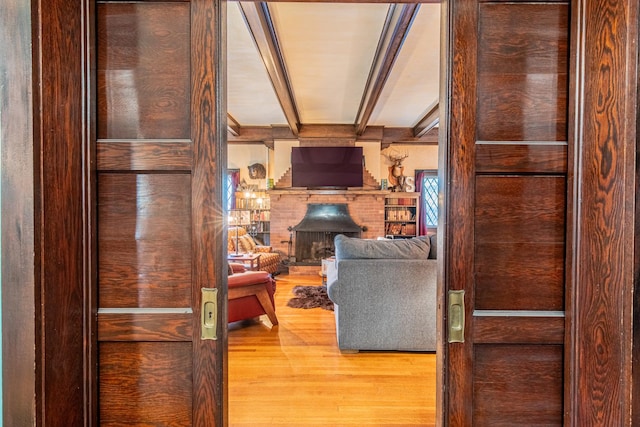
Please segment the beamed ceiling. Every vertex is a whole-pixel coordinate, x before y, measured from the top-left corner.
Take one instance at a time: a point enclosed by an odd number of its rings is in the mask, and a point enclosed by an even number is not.
[[[440,3],[408,4],[298,3],[230,2],[228,6],[227,75],[228,142],[261,142],[269,144],[275,139],[344,138],[363,140],[380,140],[385,144],[397,142],[436,143],[439,87]]]

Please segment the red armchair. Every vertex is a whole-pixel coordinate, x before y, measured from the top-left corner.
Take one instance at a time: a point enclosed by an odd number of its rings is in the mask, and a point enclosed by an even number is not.
[[[228,275],[228,322],[233,322],[256,317],[266,314],[273,326],[277,325],[278,321],[275,312],[274,298],[275,288],[275,281],[270,274],[265,271],[247,271],[242,264],[230,263],[233,274]]]

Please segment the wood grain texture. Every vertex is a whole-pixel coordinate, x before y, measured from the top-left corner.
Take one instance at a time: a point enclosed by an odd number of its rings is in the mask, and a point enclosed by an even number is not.
[[[133,313],[106,313],[98,311],[98,341],[191,341],[193,326],[192,314],[188,312],[182,314],[174,313],[149,313],[145,312]]]
[[[633,291],[633,283],[638,281],[638,271],[631,270],[633,246],[638,234],[636,226],[638,219],[637,133],[638,109],[638,2],[626,0],[614,2],[583,0],[575,2],[573,43],[576,54],[575,59],[573,90],[583,96],[572,114],[572,127],[576,127],[575,150],[572,154],[573,174],[581,179],[571,195],[577,205],[571,219],[576,225],[574,243],[575,247],[571,312],[579,327],[572,331],[569,353],[571,378],[567,393],[572,407],[566,424],[579,425],[633,425],[632,416],[638,419],[638,407],[631,407],[632,385],[632,354],[640,351],[636,342],[634,349],[632,307],[639,302]],[[640,377],[635,369],[635,382]]]
[[[192,165],[192,146],[191,141],[151,141],[137,140],[124,141],[100,140],[97,144],[97,170],[102,171],[183,171],[190,170]]]
[[[193,275],[191,285],[194,321],[199,322],[201,315],[201,288],[218,288],[217,340],[202,340],[200,328],[193,328],[193,425],[199,427],[226,426],[227,404],[227,365],[226,361],[227,345],[226,325],[227,315],[225,303],[227,297],[225,283],[227,279],[226,257],[227,237],[225,227],[223,201],[227,162],[226,149],[226,39],[226,2],[214,0],[191,0],[190,62],[191,100],[190,134],[193,140],[193,165],[191,187],[192,200],[190,210],[192,218],[191,240],[192,244],[192,267]]]
[[[98,222],[99,246],[99,307],[191,307],[191,289],[191,201],[190,192],[191,180],[189,175],[129,174],[101,174],[99,178]]]
[[[102,139],[109,138],[130,138],[185,139],[190,138],[190,89],[189,66],[190,26],[189,3],[164,3],[147,2],[143,3],[98,4],[97,42],[97,105],[98,137]]]
[[[518,75],[504,73],[500,75],[487,75],[479,77],[478,88],[479,101],[478,106],[478,139],[484,140],[527,141],[547,141],[566,140],[567,81],[564,75],[543,74],[539,75],[526,74]]]
[[[444,154],[449,194],[445,197],[447,233],[445,289],[464,289],[466,313],[473,309],[549,310],[560,311],[564,309],[565,240],[567,141],[568,5],[545,2],[481,2],[461,0],[450,4],[450,55],[453,59],[448,85],[450,123],[446,135],[449,141]],[[546,332],[536,331],[533,320],[517,318],[510,322],[498,317],[466,315],[465,342],[448,344],[449,395],[443,425],[528,425],[526,412],[541,410],[538,419],[554,425],[562,422],[562,361],[563,325],[557,319],[545,320],[540,325]],[[527,357],[543,357],[555,342],[554,379],[557,392],[543,396],[531,395],[526,386]],[[517,350],[502,353],[491,351],[499,344],[520,341],[542,343],[528,348],[533,354],[521,357]],[[493,386],[508,391],[495,400]],[[484,396],[479,389],[491,391]]]
[[[478,100],[477,138],[481,140],[513,140],[563,141],[567,139],[568,53],[569,4],[527,3],[480,3],[479,10]]]
[[[89,35],[80,23],[89,21],[87,3],[76,0],[39,3],[36,21],[38,38],[33,56],[38,68],[38,79],[34,84],[33,92],[38,92],[34,113],[34,135],[36,170],[36,217],[38,246],[35,251],[38,281],[35,289],[40,298],[35,301],[36,337],[36,372],[39,377],[36,399],[37,425],[65,426],[80,426],[90,414],[78,409],[78,404],[89,405],[85,395],[84,384],[91,388],[91,369],[85,371],[83,366],[90,352],[91,330],[90,316],[91,302],[84,299],[91,294],[84,290],[90,286],[90,277],[87,271],[91,268],[90,249],[91,221],[87,210],[91,203],[91,184],[89,180],[91,136],[86,117],[89,100],[89,78],[83,58],[89,54],[89,47],[82,43]],[[55,414],[67,414],[66,420],[62,420]]]
[[[564,317],[546,317],[542,314],[538,317],[519,317],[515,315],[507,317],[475,316],[474,322],[473,341],[478,344],[497,344],[501,343],[516,344],[550,344],[563,345],[565,335],[564,333],[565,321]]]
[[[476,347],[474,365],[474,425],[483,426],[511,425],[542,426],[561,426],[563,418],[562,393],[563,389],[563,347],[559,345],[484,345]]]
[[[135,342],[121,343],[101,343],[99,349],[100,426],[146,426],[157,425],[183,427],[192,427],[192,351],[190,342]],[[170,407],[170,411],[163,410]]]
[[[566,179],[560,176],[478,176],[476,180],[475,261],[475,309],[546,310],[564,310],[565,219]]]
[[[563,242],[544,242],[526,243],[522,242],[484,243],[479,242],[476,247],[475,288],[476,296],[475,309],[492,310],[564,310],[564,265],[565,247]]]
[[[444,137],[445,143],[440,164],[444,166],[445,192],[443,199],[445,213],[439,221],[446,233],[443,240],[444,260],[442,264],[447,266],[444,275],[444,292],[451,290],[465,290],[465,300],[474,301],[473,281],[474,249],[474,183],[473,168],[475,151],[477,110],[474,106],[476,102],[477,81],[475,73],[468,70],[477,70],[478,39],[477,2],[470,0],[447,2],[447,17],[450,25],[446,38],[449,42],[447,56],[447,72],[445,96],[441,102],[449,104],[444,107],[449,116],[449,124]],[[439,397],[443,403],[443,410],[438,421],[441,425],[471,425],[473,421],[472,388],[473,346],[460,344],[446,345],[448,337],[446,331],[443,335],[444,344],[440,359],[446,367],[438,389]],[[472,304],[467,304],[465,314],[467,331],[473,330]],[[448,325],[448,312],[443,310],[444,317],[442,325]],[[440,296],[443,307],[447,306],[446,296]]]
[[[483,141],[476,144],[476,173],[486,173],[551,174],[567,174],[567,146],[566,141],[560,142],[538,143],[534,144],[528,143],[512,143]]]

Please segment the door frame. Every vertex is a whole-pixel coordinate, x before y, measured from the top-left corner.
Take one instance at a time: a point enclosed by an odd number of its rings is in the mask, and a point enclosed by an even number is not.
[[[85,150],[90,139],[92,67],[90,63],[92,38],[83,25],[92,13],[92,0],[51,0],[47,2],[0,0],[0,48],[7,59],[0,68],[0,133],[2,144],[2,305],[4,420],[8,425],[94,425],[96,417],[91,402],[94,386],[90,363],[92,351],[91,292],[93,252],[89,250],[93,237],[91,194],[91,155]],[[631,390],[640,386],[640,376],[631,366],[640,359],[632,318],[640,315],[640,299],[632,300],[640,268],[635,225],[640,219],[635,197],[639,188],[635,162],[638,113],[638,1],[573,0],[571,6],[570,136],[576,149],[570,154],[570,204],[568,241],[574,249],[568,253],[565,388],[565,424],[575,426],[593,417],[626,425],[639,424],[640,397]],[[446,425],[441,408],[446,404],[446,373],[442,372],[442,359],[447,357],[446,345],[439,345],[438,424]],[[614,165],[617,179],[603,182],[598,167]],[[439,297],[442,304],[448,269],[442,256]],[[602,209],[596,215],[586,202],[594,200],[596,194]],[[449,226],[444,215],[439,235],[447,236]],[[442,171],[443,197],[447,197],[446,171]],[[447,251],[446,239],[439,239],[439,253]],[[618,405],[607,405],[598,394],[602,393]],[[594,267],[593,253],[606,253]],[[604,159],[611,163],[590,164],[592,158]],[[62,57],[60,46],[70,49],[71,55]],[[74,236],[69,243],[60,244],[61,237]],[[442,344],[447,336],[443,328],[438,335]],[[58,351],[55,358],[46,357],[53,347]],[[454,0],[444,0],[443,9],[451,7]],[[73,399],[59,390],[73,390]],[[77,398],[85,403],[80,415]],[[72,400],[75,412],[66,412]],[[442,327],[446,313],[442,312],[439,321]],[[614,282],[608,274],[618,272]]]

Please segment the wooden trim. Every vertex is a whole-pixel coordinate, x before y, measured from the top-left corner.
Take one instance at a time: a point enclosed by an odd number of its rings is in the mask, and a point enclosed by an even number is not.
[[[507,143],[497,142],[478,141],[475,146],[476,156],[476,172],[481,173],[511,173],[515,172],[526,173],[546,173],[565,174],[567,169],[567,145],[565,141],[538,143],[530,142],[511,142]]]
[[[236,136],[228,135],[228,144],[258,144],[273,145],[274,140],[324,139],[348,139],[354,141],[380,141],[384,147],[394,143],[409,143],[417,145],[438,145],[439,128],[433,128],[419,137],[414,136],[413,128],[401,127],[368,126],[363,134],[357,135],[354,125],[332,124],[324,124],[320,125],[310,124],[301,125],[299,135],[294,135],[288,127],[284,128],[280,126],[244,126],[240,128],[240,134]]]
[[[356,132],[359,136],[364,132],[393,66],[400,52],[403,43],[409,32],[410,28],[419,8],[418,4],[410,4],[400,5],[392,4],[389,9],[382,33],[377,48],[358,112],[356,116]]]
[[[439,102],[436,102],[434,106],[430,108],[424,116],[419,120],[418,124],[414,126],[413,131],[415,137],[421,137],[426,133],[439,124],[439,116],[440,112],[439,107]]]
[[[446,87],[445,110],[448,121],[445,125],[443,144],[440,148],[439,181],[445,183],[443,218],[439,218],[439,240],[445,242],[445,247],[438,251],[443,273],[441,285],[441,302],[439,342],[439,366],[444,370],[439,385],[448,391],[443,396],[446,402],[438,414],[439,425],[471,425],[473,410],[472,370],[473,358],[473,346],[466,344],[447,344],[447,291],[464,289],[466,284],[474,282],[472,265],[474,265],[474,203],[475,171],[468,166],[474,164],[476,132],[476,73],[468,71],[477,69],[478,4],[473,0],[448,1],[445,5],[446,33]],[[465,315],[467,320],[466,331],[473,330],[472,304],[466,304]],[[465,293],[465,301],[474,301],[474,290],[472,286]],[[450,399],[449,395],[455,395],[456,399]]]
[[[191,341],[193,333],[192,313],[175,314],[151,313],[146,312],[136,313],[104,313],[98,312],[98,341],[130,341],[134,340],[143,341]],[[156,329],[157,325],[163,325],[166,329]]]
[[[230,135],[237,136],[239,136],[240,132],[240,125],[238,121],[229,113],[227,113],[227,129]]]
[[[563,317],[513,317],[475,317],[474,322],[475,324],[473,336],[473,340],[475,344],[496,343],[531,344],[539,343],[544,344],[552,343],[563,345],[565,322]]]
[[[132,140],[97,140],[97,169],[101,171],[116,171],[120,170],[127,171],[146,171],[159,170],[190,171],[192,164],[193,150],[191,142],[187,140],[148,141]]]
[[[267,2],[253,2],[239,1],[240,9],[259,51],[284,114],[293,134],[297,136],[300,125],[300,119],[291,84],[281,50],[275,32],[274,26],[270,16]]]
[[[192,329],[193,367],[193,416],[192,421],[194,426],[224,426],[228,425],[227,372],[227,309],[227,288],[226,249],[227,236],[221,218],[224,207],[224,190],[227,159],[226,144],[227,129],[224,125],[226,117],[226,65],[223,61],[226,56],[226,9],[219,0],[191,0],[191,136],[193,145],[191,179],[191,210],[192,276],[191,281],[193,324],[199,326]],[[203,340],[200,333],[202,288],[218,288],[217,340]]]
[[[638,80],[638,0],[621,0],[613,4],[600,0],[578,0],[572,2],[569,138],[574,149],[569,152],[570,211],[568,218],[568,275],[565,386],[565,425],[576,426],[601,424],[627,426],[638,424],[638,406],[632,406],[633,382],[639,383],[638,374],[632,367],[632,354],[638,355],[638,344],[634,345],[633,322],[633,307],[639,307],[632,288],[638,272],[633,263],[637,217],[635,196],[639,187],[635,171]]]

